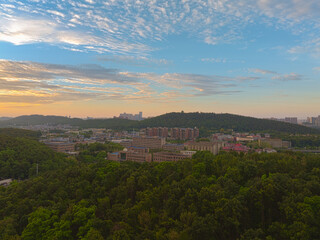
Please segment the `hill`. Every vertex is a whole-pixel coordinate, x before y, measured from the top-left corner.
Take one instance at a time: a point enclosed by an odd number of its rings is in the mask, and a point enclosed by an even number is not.
[[[4,121],[0,122],[0,127],[17,126],[40,125],[47,124],[52,125],[67,124],[72,126],[76,126],[84,128],[107,128],[120,129],[131,128],[137,122],[132,120],[122,119],[88,119],[86,120],[78,118],[71,118],[60,116],[54,116],[32,115],[24,115]]]
[[[168,127],[197,127],[204,131],[209,130],[232,129],[235,131],[242,132],[258,131],[261,132],[284,132],[288,133],[311,134],[315,134],[320,133],[318,130],[299,125],[270,120],[256,118],[230,114],[201,113],[196,112],[194,113],[186,113],[182,112],[180,113],[169,113],[156,117],[148,119],[142,121],[137,123],[137,126],[142,127],[155,127],[159,126]]]
[[[58,116],[46,116],[38,115],[22,116],[5,121],[0,122],[0,126],[25,125],[50,124],[54,125],[61,124],[69,124],[73,126],[78,126],[84,128],[101,128],[126,129],[152,127],[198,127],[202,136],[214,131],[218,131],[221,129],[232,129],[239,132],[248,132],[252,131],[259,132],[279,132],[295,134],[320,134],[319,130],[299,125],[269,120],[230,114],[201,113],[197,112],[193,113],[186,113],[182,112],[178,113],[173,112],[140,121],[135,121],[131,120],[114,118],[110,119],[91,119],[85,120],[77,118],[70,118]]]
[[[63,167],[68,165],[68,161],[63,154],[57,153],[52,150],[45,145],[29,138],[13,137],[8,136],[0,134],[0,180],[8,178],[21,179],[21,180],[26,179],[36,174],[36,166],[38,163],[38,168],[40,172],[51,170]]]
[[[30,138],[36,140],[41,136],[41,133],[39,132],[22,129],[12,128],[0,128],[0,135],[3,135],[13,137],[17,137]]]

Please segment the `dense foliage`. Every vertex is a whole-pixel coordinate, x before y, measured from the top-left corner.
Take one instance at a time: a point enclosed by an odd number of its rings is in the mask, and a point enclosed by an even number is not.
[[[291,142],[292,146],[292,147],[299,148],[316,149],[320,149],[320,135],[312,135],[310,136],[288,136],[284,138],[286,140]]]
[[[0,239],[68,239],[233,239],[320,239],[320,156],[294,153],[262,154],[247,154],[226,153],[215,156],[208,152],[198,152],[193,159],[178,162],[150,163],[141,164],[130,162],[111,162],[101,158],[95,163],[90,164],[80,163],[74,166],[44,173],[39,176],[5,188],[0,188]]]
[[[4,135],[12,137],[19,137],[35,139],[35,140],[40,138],[41,134],[42,133],[38,131],[34,131],[22,129],[12,128],[0,128],[0,135]]]
[[[0,179],[12,178],[17,179],[25,179],[30,177],[36,175],[36,166],[38,163],[38,169],[40,172],[47,171],[47,170],[60,168],[67,165],[68,160],[66,159],[64,155],[56,153],[49,148],[43,144],[37,141],[30,139],[15,137],[11,137],[4,135],[0,135]],[[16,130],[16,133],[24,133],[24,130]]]
[[[259,132],[278,132],[308,134],[320,134],[319,130],[295,124],[291,124],[277,121],[247,117],[237,115],[227,114],[203,113],[182,113],[169,113],[157,117],[146,119],[142,121],[136,121],[124,119],[91,119],[87,120],[54,116],[43,116],[37,115],[27,116],[23,116],[5,121],[0,122],[0,124],[22,124],[20,125],[29,124],[68,124],[85,128],[102,128],[125,129],[152,127],[199,127],[201,136],[206,136],[211,132],[219,131],[222,129],[232,129],[238,132],[248,132],[252,131]]]
[[[73,126],[77,126],[83,128],[103,128],[122,129],[131,128],[137,122],[135,121],[124,119],[90,119],[86,120],[78,118],[71,118],[59,116],[54,116],[32,115],[27,116],[22,116],[18,117],[5,121],[0,121],[0,126],[22,125],[35,125],[48,124],[52,125],[65,124]]]
[[[89,163],[96,162],[103,160],[107,157],[107,153],[110,152],[114,152],[119,151],[124,149],[125,148],[121,145],[117,143],[109,142],[107,142],[103,144],[102,143],[84,144],[77,144],[76,146],[76,150],[80,151],[79,156],[78,154],[77,159],[81,162]]]

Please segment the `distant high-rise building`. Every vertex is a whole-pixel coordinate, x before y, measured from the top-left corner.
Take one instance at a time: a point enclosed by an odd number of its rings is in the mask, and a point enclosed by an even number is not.
[[[119,115],[119,118],[133,120],[141,121],[142,119],[143,121],[142,112],[139,112],[139,114],[134,114],[136,115],[125,113],[126,112],[122,113]]]
[[[297,124],[298,124],[298,120],[297,117],[285,117],[284,121],[288,123]]]

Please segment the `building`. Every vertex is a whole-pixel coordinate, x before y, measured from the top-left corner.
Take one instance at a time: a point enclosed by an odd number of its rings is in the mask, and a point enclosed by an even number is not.
[[[121,113],[119,116],[119,118],[124,119],[135,120],[139,121],[143,120],[142,113],[142,112],[137,113],[139,114],[132,115],[134,114]]]
[[[247,153],[250,149],[250,148],[241,144],[239,144],[229,143],[225,145],[222,149],[224,151],[228,151],[226,152],[233,151],[238,152],[238,153],[242,152]]]
[[[75,143],[69,142],[44,142],[45,144],[53,150],[59,152],[61,152],[66,153],[75,151]]]
[[[177,161],[188,158],[192,158],[190,156],[185,154],[172,152],[158,152],[153,154],[153,162],[158,162],[173,161]]]
[[[146,131],[146,136],[153,137],[151,136],[155,136],[167,138],[168,136],[168,128],[164,127],[156,127],[154,128],[147,128]]]
[[[130,148],[132,145],[132,140],[122,140],[118,143],[121,145],[126,148]]]
[[[5,180],[0,180],[0,186],[5,186],[3,187],[9,186],[12,182],[14,180],[10,179],[3,179]]]
[[[165,138],[161,137],[134,137],[132,142],[132,146],[139,147],[143,147],[151,149],[162,149],[163,146],[166,142]]]
[[[146,136],[152,137],[151,136],[165,137],[166,138],[170,137],[171,139],[182,140],[191,140],[195,139],[199,137],[199,129],[197,128],[173,128],[169,129],[165,127],[156,127],[152,128],[147,128],[146,131]]]
[[[294,124],[298,124],[298,120],[297,117],[285,117],[284,121],[288,123]]]
[[[184,144],[166,144],[164,145],[163,146],[163,150],[170,151],[180,151],[184,150]]]
[[[192,158],[192,157],[196,152],[197,151],[184,150],[179,152],[184,155],[186,155],[188,156],[188,158]]]
[[[190,141],[185,144],[185,145],[187,149],[188,150],[205,151],[209,151],[215,155],[218,154],[222,147],[224,147],[225,143],[226,142],[215,141],[217,142],[206,142],[202,141],[200,142]]]
[[[171,137],[172,139],[183,140],[191,140],[195,139],[199,137],[199,129],[195,127],[196,128],[172,128],[171,131]]]
[[[131,147],[127,149],[125,149],[122,151],[112,153],[108,153],[108,157],[107,155],[108,160],[119,161],[125,161],[144,162],[151,162],[152,158],[152,154],[150,153],[148,148],[140,147]]]

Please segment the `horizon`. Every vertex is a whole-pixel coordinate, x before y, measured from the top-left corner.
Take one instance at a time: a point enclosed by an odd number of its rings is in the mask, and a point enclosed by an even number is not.
[[[234,113],[224,112],[206,112],[196,111],[188,112],[181,110],[183,111],[177,111],[162,113],[158,115],[144,115],[144,111],[143,113],[143,117],[144,119],[156,117],[167,114],[172,113],[178,113],[182,112],[187,113],[207,113],[222,114],[239,115],[237,116],[251,117],[261,119],[269,119],[274,118],[279,119],[283,119],[286,117],[297,117],[298,121],[305,120],[309,117],[316,117],[320,116],[319,114],[317,115],[311,116],[313,115],[308,115],[304,117],[299,117],[292,115],[276,117],[278,116],[272,116],[260,117],[247,115],[243,115]],[[115,114],[111,116],[101,116],[95,117],[86,115],[80,116],[65,115],[49,114],[36,114],[38,113],[32,114],[26,114],[11,116],[3,116],[5,115],[0,116],[0,118],[6,118],[4,117],[13,118],[24,116],[37,116],[35,115],[42,116],[54,116],[58,117],[77,118],[83,119],[85,120],[89,118],[96,119],[110,119],[115,117],[118,118],[120,114],[121,113],[133,114],[133,115],[138,113],[131,112],[120,112],[117,114]]]
[[[114,1],[86,0],[78,1],[57,1],[52,2],[28,0],[22,2],[11,0],[0,5],[0,115],[11,116],[34,114],[86,117],[111,117],[122,112],[137,112],[143,107],[146,116],[154,116],[182,109],[187,112],[223,112],[260,118],[294,116],[300,118],[319,115],[318,108],[320,97],[318,91],[320,87],[320,2],[315,0],[261,0],[257,1],[237,0],[214,1],[208,0],[160,1],[151,1],[129,0],[124,4]]]

